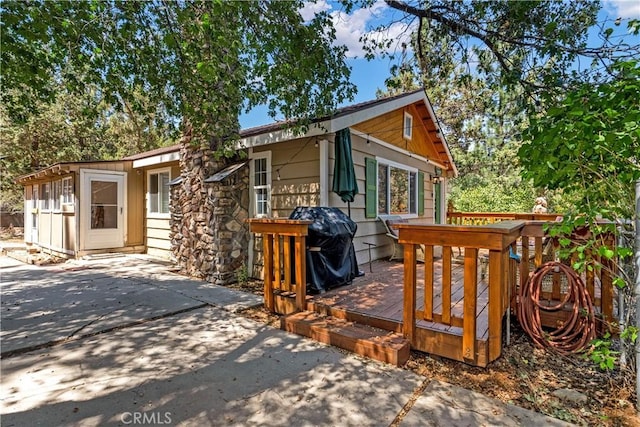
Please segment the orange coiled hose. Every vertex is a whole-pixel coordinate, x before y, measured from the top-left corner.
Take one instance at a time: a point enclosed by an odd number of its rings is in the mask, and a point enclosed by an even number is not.
[[[519,291],[519,301],[517,316],[522,327],[539,347],[549,347],[563,354],[568,354],[578,352],[584,349],[596,336],[595,314],[592,300],[584,283],[572,268],[559,262],[547,262],[530,274],[526,283]],[[567,280],[567,291],[563,299],[555,305],[549,305],[541,304],[541,298],[543,278],[548,274],[553,273],[557,269],[565,275]],[[540,317],[540,310],[552,312],[565,309],[571,306],[568,319],[554,330],[550,332],[543,330]]]

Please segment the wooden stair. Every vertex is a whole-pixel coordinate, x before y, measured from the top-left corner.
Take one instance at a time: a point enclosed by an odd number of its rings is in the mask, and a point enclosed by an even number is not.
[[[311,338],[320,342],[342,348],[366,357],[398,366],[404,365],[409,358],[410,352],[410,342],[399,334],[329,316],[325,316],[311,311],[303,311],[281,317],[281,329]]]

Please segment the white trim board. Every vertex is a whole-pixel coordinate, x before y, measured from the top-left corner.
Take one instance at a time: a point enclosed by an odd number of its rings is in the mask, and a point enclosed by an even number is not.
[[[180,154],[179,150],[172,152],[158,155],[133,161],[133,168],[140,168],[142,167],[156,165],[169,162],[178,161],[180,158]]]
[[[236,149],[241,149],[270,144],[284,141],[296,138],[300,138],[324,135],[337,132],[337,131],[374,118],[386,113],[409,105],[421,100],[428,104],[430,102],[422,90],[413,94],[359,109],[339,117],[312,124],[306,133],[298,135],[294,134],[291,129],[281,130],[277,130],[241,139],[236,145]]]

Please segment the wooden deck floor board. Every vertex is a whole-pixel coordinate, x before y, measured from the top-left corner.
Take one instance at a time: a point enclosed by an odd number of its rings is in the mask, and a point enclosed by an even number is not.
[[[402,262],[395,262],[379,260],[373,263],[374,272],[355,279],[351,285],[341,287],[313,297],[314,302],[368,317],[387,320],[400,325],[403,319],[403,279],[404,267]],[[452,316],[463,317],[463,267],[458,264],[452,263]],[[486,308],[488,297],[488,287],[485,279],[478,284],[478,296],[476,330],[479,338],[488,336],[488,321]],[[436,261],[434,271],[434,313],[441,314],[442,310],[442,272],[441,261]],[[458,336],[462,336],[462,328],[423,320],[419,320],[415,326],[422,328],[449,333]],[[418,286],[416,290],[417,294],[417,310],[424,310],[424,268],[419,263],[417,269]]]

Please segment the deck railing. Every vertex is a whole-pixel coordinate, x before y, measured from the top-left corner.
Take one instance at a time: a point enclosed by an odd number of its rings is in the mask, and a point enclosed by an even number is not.
[[[509,302],[510,280],[515,280],[515,261],[509,257],[510,248],[514,250],[520,231],[525,225],[525,221],[505,221],[491,225],[474,226],[398,224],[399,234],[399,242],[404,245],[404,285],[403,334],[417,348],[428,348],[425,338],[417,335],[416,321],[421,320],[430,321],[447,326],[462,327],[462,344],[460,348],[451,348],[451,357],[458,360],[464,360],[470,363],[484,365],[500,356],[502,341],[502,319],[507,310]],[[488,264],[488,340],[487,348],[480,351],[477,347],[478,270],[479,262],[485,259],[479,257],[480,251],[488,253],[486,260]],[[452,315],[452,251],[453,247],[464,248],[463,316]],[[434,246],[442,246],[441,303],[439,312],[434,311]],[[421,310],[417,310],[417,274],[416,251],[420,245],[424,246],[425,255],[424,266],[424,301],[420,302]]]
[[[463,212],[447,211],[447,224],[456,225],[485,225],[508,220],[531,220],[554,221],[559,215],[546,213],[542,214],[528,213],[515,213],[493,212]]]
[[[269,311],[281,314],[285,314],[306,309],[306,237],[308,233],[308,226],[313,221],[301,220],[275,219],[249,219],[250,232],[262,235],[263,242],[264,276],[264,296],[265,306]],[[291,307],[291,298],[287,298],[295,293],[295,303]]]
[[[516,306],[517,286],[524,286],[530,273],[544,263],[558,259],[557,254],[557,243],[551,239],[545,229],[546,221],[528,221],[522,230],[518,251],[521,257],[518,281],[512,281],[512,307]],[[612,283],[612,277],[615,267],[615,261],[604,259],[597,255],[598,245],[611,247],[615,246],[615,236],[607,233],[599,236],[597,245],[589,250],[594,251],[593,258],[596,264],[581,275],[600,320],[613,321],[613,307],[614,289]],[[541,299],[548,301],[562,301],[567,293],[566,278],[560,272],[556,271],[544,278],[542,288]],[[557,326],[556,322],[563,320],[547,313],[542,313],[542,325],[553,327]],[[579,241],[572,241],[568,248],[581,242]],[[575,258],[566,262],[575,262]]]

